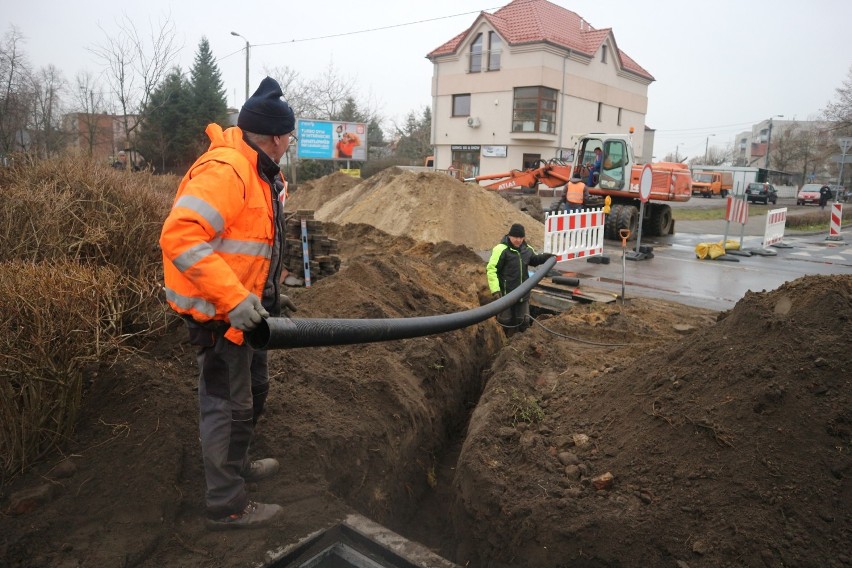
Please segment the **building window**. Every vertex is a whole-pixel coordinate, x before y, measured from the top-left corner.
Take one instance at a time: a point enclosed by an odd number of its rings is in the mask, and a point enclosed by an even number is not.
[[[601,62],[605,64],[607,63],[607,47],[605,44],[601,46]]]
[[[459,95],[453,95],[453,102],[452,115],[453,117],[466,116],[470,116],[471,98],[471,94],[461,94]]]
[[[617,125],[619,125],[619,127],[622,123],[622,108],[620,108],[618,109],[617,118]]]
[[[555,133],[557,102],[557,90],[544,87],[520,87],[514,89],[513,116],[513,123],[512,128],[513,132],[538,132],[551,134]]]
[[[482,71],[483,41],[483,35],[481,33],[477,35],[470,48],[469,59],[469,72],[473,73]]]
[[[493,31],[489,33],[488,60],[488,71],[495,71],[500,69],[502,45],[502,41],[497,33]]]
[[[598,102],[597,117],[597,121],[600,122],[602,121],[602,112],[603,106],[602,102]]]

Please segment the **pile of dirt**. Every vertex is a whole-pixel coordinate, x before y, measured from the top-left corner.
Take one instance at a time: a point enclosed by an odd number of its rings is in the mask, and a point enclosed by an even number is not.
[[[299,184],[298,188],[291,192],[285,204],[285,211],[292,212],[300,209],[305,210],[316,210],[328,201],[346,192],[358,184],[360,180],[339,172],[335,172],[324,177]]]
[[[652,314],[630,313],[627,320],[616,308],[593,314],[575,313],[548,320],[547,327],[560,334],[594,341],[631,344],[600,350],[576,341],[558,341],[538,326],[498,355],[488,385],[470,424],[454,477],[461,504],[456,510],[457,526],[471,527],[469,542],[490,542],[474,551],[446,551],[481,566],[675,566],[848,566],[852,560],[852,409],[850,395],[852,384],[852,276],[813,276],[790,282],[769,293],[749,293],[729,312],[720,315],[718,322],[656,348],[650,340],[662,330]],[[518,420],[521,411],[540,411],[541,421]],[[513,561],[501,553],[507,549],[517,556]]]
[[[324,203],[315,213],[317,219],[338,224],[365,223],[394,236],[405,236],[421,241],[434,243],[444,241],[465,245],[477,251],[488,250],[500,241],[514,222],[524,224],[527,231],[527,242],[540,251],[544,241],[543,226],[532,217],[493,192],[472,184],[466,184],[442,173],[422,172],[416,173],[396,168],[389,168],[353,187],[344,193],[330,199],[323,199]],[[324,183],[315,185],[314,190],[329,186]]]
[[[277,456],[283,467],[276,477],[250,486],[252,498],[284,505],[284,516],[271,527],[248,532],[210,533],[203,526],[204,485],[197,431],[197,361],[179,322],[157,343],[91,370],[78,429],[63,451],[0,489],[0,564],[11,567],[134,566],[234,567],[259,564],[281,547],[357,512],[429,547],[460,565],[505,567],[576,566],[849,566],[852,562],[852,406],[850,400],[852,373],[852,275],[806,277],[767,293],[748,293],[730,312],[720,313],[639,297],[623,305],[594,303],[554,316],[539,316],[532,329],[507,339],[493,319],[447,334],[379,343],[270,352],[271,395],[252,447],[256,457]],[[311,287],[290,289],[300,318],[394,318],[452,313],[479,307],[485,284],[484,263],[476,252],[494,245],[512,222],[527,222],[528,235],[539,228],[496,194],[461,184],[441,174],[416,174],[396,170],[368,179],[324,204],[328,234],[340,240],[341,270]]]

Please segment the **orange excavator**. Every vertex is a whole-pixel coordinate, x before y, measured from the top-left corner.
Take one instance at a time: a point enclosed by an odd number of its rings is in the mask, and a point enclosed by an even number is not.
[[[644,164],[639,164],[634,160],[631,135],[622,134],[606,134],[592,133],[579,136],[574,148],[574,158],[572,163],[559,160],[541,161],[537,167],[521,171],[515,170],[502,174],[482,175],[464,180],[477,182],[498,180],[484,186],[488,189],[502,191],[519,188],[524,192],[535,193],[539,183],[551,188],[556,188],[566,184],[570,179],[572,172],[576,172],[587,184],[590,195],[601,199],[610,197],[611,209],[607,215],[604,235],[606,239],[619,240],[621,229],[628,229],[633,236],[637,233],[638,223],[642,222],[642,235],[654,236],[672,234],[674,230],[674,222],[669,202],[684,202],[690,200],[692,193],[692,179],[687,164],[664,162],[652,163],[652,186],[648,201],[642,209],[644,216],[639,219],[640,205],[639,183]],[[599,169],[591,165],[596,148],[602,150],[602,158]]]

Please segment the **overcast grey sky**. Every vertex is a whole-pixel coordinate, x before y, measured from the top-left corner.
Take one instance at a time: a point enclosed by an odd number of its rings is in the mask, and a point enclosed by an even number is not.
[[[35,68],[53,63],[72,81],[79,70],[101,71],[87,47],[100,43],[125,14],[142,30],[167,18],[176,24],[178,42],[183,46],[178,62],[185,71],[190,68],[201,37],[206,35],[222,71],[229,104],[238,108],[244,100],[245,80],[244,40],[229,33],[236,30],[251,42],[250,89],[254,90],[268,68],[289,65],[308,80],[332,64],[342,77],[353,80],[361,96],[374,102],[386,118],[400,120],[411,110],[429,106],[432,66],[424,55],[469,27],[480,11],[492,12],[509,1],[437,0],[416,3],[403,0],[275,2],[207,0],[201,3],[148,0],[143,2],[26,0],[0,0],[4,35],[14,24],[25,37],[23,48]],[[735,135],[756,122],[781,114],[787,119],[813,119],[842,85],[852,64],[852,0],[702,0],[552,0],[556,4],[575,12],[596,28],[612,28],[618,46],[657,78],[650,86],[647,125],[657,131],[654,153],[659,159],[679,146],[681,156],[703,154],[709,136],[710,147],[731,145]]]

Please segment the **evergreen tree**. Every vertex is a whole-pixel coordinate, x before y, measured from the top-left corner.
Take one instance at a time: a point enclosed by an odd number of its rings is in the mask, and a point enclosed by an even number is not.
[[[189,118],[193,104],[189,87],[179,68],[175,68],[152,93],[142,112],[142,122],[137,143],[142,155],[154,165],[157,171],[169,171],[182,167],[193,160],[196,132],[188,129]]]
[[[194,64],[190,72],[190,86],[193,101],[191,125],[197,127],[201,138],[206,146],[207,140],[203,133],[207,125],[214,122],[224,127],[227,127],[227,100],[220,71],[214,59],[207,38],[202,36]]]
[[[425,107],[419,120],[413,111],[408,114],[406,121],[406,125],[402,128],[397,127],[399,140],[396,151],[397,157],[404,158],[411,160],[418,164],[422,164],[425,157],[432,154],[432,148],[430,143],[431,137],[431,108]]]

